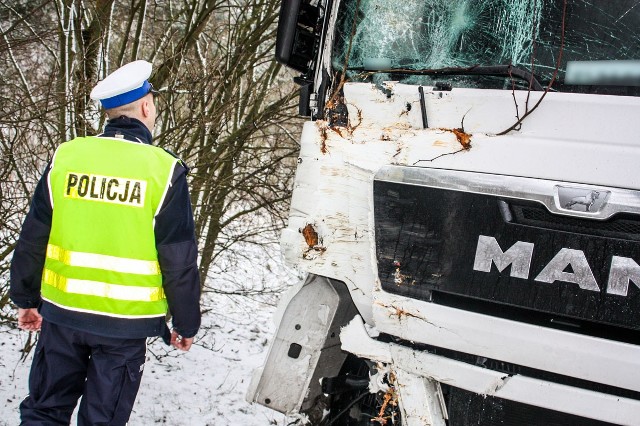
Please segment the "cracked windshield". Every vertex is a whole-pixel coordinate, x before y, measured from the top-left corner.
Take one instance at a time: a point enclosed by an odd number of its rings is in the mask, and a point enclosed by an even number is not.
[[[484,1],[418,0],[391,2],[384,0],[346,0],[342,1],[332,65],[337,73],[345,71],[350,81],[369,81],[378,82],[392,80],[412,84],[434,85],[437,81],[454,87],[522,89],[544,90],[550,83],[553,91],[639,96],[640,92],[640,1],[610,0],[569,0],[565,2],[554,0],[488,0]]]

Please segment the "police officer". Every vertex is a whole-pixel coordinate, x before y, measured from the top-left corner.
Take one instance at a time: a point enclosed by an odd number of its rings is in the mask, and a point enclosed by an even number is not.
[[[103,133],[96,137],[79,137],[60,145],[36,188],[30,210],[25,220],[12,260],[10,297],[18,308],[18,326],[25,330],[41,330],[29,376],[29,395],[20,405],[22,425],[68,424],[78,399],[82,396],[78,417],[78,425],[124,425],[128,421],[139,387],[145,360],[146,337],[161,335],[178,349],[188,351],[200,326],[199,298],[200,294],[193,218],[186,178],[187,168],[180,160],[162,149],[151,145],[156,111],[153,88],[148,81],[152,68],[147,61],[135,61],[120,68],[98,83],[91,93],[92,98],[100,101],[109,119]],[[170,335],[165,320],[168,310],[173,318],[173,330]]]

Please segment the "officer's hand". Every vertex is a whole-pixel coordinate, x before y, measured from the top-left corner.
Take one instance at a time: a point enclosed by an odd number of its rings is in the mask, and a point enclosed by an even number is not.
[[[36,308],[25,309],[19,308],[18,311],[18,327],[23,330],[30,331],[39,331],[41,327],[42,321],[42,316],[38,312]]]
[[[171,345],[180,350],[185,351],[189,351],[191,347],[193,342],[193,338],[187,338],[180,336],[174,328],[171,333],[171,342],[170,340]]]

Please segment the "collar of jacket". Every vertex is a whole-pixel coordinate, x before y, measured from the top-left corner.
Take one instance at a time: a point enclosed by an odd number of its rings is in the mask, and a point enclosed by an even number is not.
[[[147,144],[151,144],[152,140],[152,135],[148,128],[138,119],[123,116],[108,120],[104,132],[98,136],[113,137],[123,137],[127,140],[141,142]]]

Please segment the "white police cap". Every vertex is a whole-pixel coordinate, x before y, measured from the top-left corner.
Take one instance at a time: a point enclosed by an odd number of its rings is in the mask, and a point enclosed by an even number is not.
[[[109,75],[95,86],[90,94],[91,99],[100,101],[102,105],[105,109],[115,108],[132,102],[139,99],[153,91],[153,87],[147,80],[151,74],[152,68],[152,64],[143,60],[138,60],[124,65]]]

